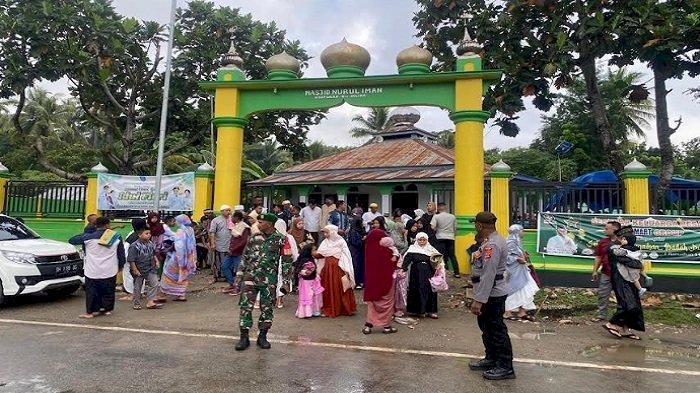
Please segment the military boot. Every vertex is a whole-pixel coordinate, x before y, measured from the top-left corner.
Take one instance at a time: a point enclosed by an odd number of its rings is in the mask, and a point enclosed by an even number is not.
[[[258,336],[257,341],[257,346],[262,349],[269,349],[271,348],[271,344],[269,343],[267,339],[267,335],[268,329],[261,329]]]
[[[249,334],[249,330],[247,329],[241,329],[240,332],[240,338],[238,342],[235,346],[235,350],[237,351],[241,351],[247,349],[250,345]]]
[[[490,370],[484,372],[482,375],[485,379],[492,380],[516,379],[516,377],[513,369],[508,369],[501,367],[497,367]]]

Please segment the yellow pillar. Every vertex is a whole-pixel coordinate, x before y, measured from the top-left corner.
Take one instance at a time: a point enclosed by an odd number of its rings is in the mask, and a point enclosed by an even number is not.
[[[0,162],[0,212],[7,214],[10,212],[4,210],[4,206],[6,206],[5,200],[6,196],[6,189],[7,183],[9,176],[9,169]]]
[[[624,212],[627,214],[649,214],[650,201],[649,194],[649,177],[651,174],[645,165],[635,159],[625,166],[621,176],[623,180],[624,190]]]
[[[481,78],[456,80],[455,85],[455,111],[449,116],[455,124],[455,166],[454,185],[455,205],[454,209],[457,220],[457,231],[455,241],[456,253],[461,272],[469,272],[469,267],[466,250],[474,241],[475,228],[471,221],[478,212],[484,210],[484,161],[483,138],[483,124],[490,117],[490,113],[481,110],[482,102],[483,82]],[[477,55],[461,57],[457,60],[457,71],[481,71],[481,60]]]
[[[511,168],[504,162],[500,160],[491,167],[490,172],[490,182],[491,186],[490,195],[490,210],[497,218],[496,228],[498,233],[505,238],[508,236],[508,231],[510,220],[510,203],[509,182],[512,175]]]
[[[99,163],[95,166],[86,174],[87,180],[86,194],[85,207],[85,218],[91,214],[95,214],[100,215],[100,212],[97,207],[98,199],[98,195],[97,178],[99,173],[107,173],[108,169]]]
[[[243,151],[243,129],[247,123],[246,119],[238,117],[238,90],[234,88],[222,88],[216,88],[215,99],[215,116],[213,120],[218,129],[216,145],[216,151],[214,197],[214,204],[215,208],[223,204],[234,205],[240,204],[241,189],[241,171]]]
[[[212,204],[213,190],[214,170],[209,164],[205,163],[197,168],[195,175],[195,194],[193,212],[193,217],[197,218],[201,217],[205,209],[213,208]]]

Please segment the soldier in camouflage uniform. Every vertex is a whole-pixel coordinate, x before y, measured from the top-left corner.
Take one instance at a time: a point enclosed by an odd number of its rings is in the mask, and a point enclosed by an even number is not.
[[[269,349],[271,346],[267,339],[267,333],[272,324],[274,304],[278,274],[278,265],[281,259],[283,276],[287,277],[291,269],[292,260],[291,248],[284,235],[277,232],[274,227],[277,217],[271,213],[259,215],[258,220],[259,233],[250,237],[247,244],[236,276],[236,280],[242,280],[242,289],[240,297],[240,339],[234,348],[240,351],[248,348],[250,344],[249,337],[249,331],[252,326],[252,313],[257,296],[260,296],[260,315],[258,323],[259,333],[257,340],[257,346],[263,349]]]
[[[477,316],[478,325],[482,333],[482,339],[485,349],[485,358],[470,362],[468,367],[472,370],[485,370],[483,377],[490,380],[510,379],[515,378],[512,362],[513,358],[511,342],[503,318],[505,311],[505,301],[508,294],[508,287],[504,278],[508,254],[508,250],[504,239],[496,232],[495,225],[497,218],[492,212],[479,212],[474,220],[479,236],[484,240],[478,251],[472,253],[471,272],[471,277],[473,285],[473,300],[470,311]]]

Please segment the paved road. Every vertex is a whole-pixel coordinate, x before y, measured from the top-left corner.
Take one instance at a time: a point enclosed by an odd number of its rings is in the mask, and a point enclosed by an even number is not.
[[[102,331],[87,329],[44,326],[14,326],[2,324],[0,328],[2,343],[0,379],[0,392],[72,392],[179,391],[219,392],[232,391],[309,392],[407,392],[411,391],[460,392],[464,391],[485,392],[504,390],[515,392],[580,392],[603,391],[634,392],[644,385],[644,390],[659,392],[667,391],[686,392],[697,391],[700,381],[698,377],[680,379],[676,376],[620,371],[605,371],[517,364],[517,380],[491,382],[466,369],[467,360],[437,356],[379,353],[297,345],[275,344],[272,350],[264,351],[252,348],[242,354],[232,351],[233,340],[223,338],[175,337],[160,334]]]
[[[62,300],[25,298],[0,309],[0,392],[123,392],[127,391],[176,392],[264,391],[269,392],[493,392],[497,391],[530,392],[569,392],[614,391],[689,392],[700,391],[700,339],[697,329],[678,332],[668,329],[652,328],[641,343],[612,339],[596,326],[565,326],[519,323],[510,325],[516,354],[517,380],[492,382],[483,380],[478,373],[468,371],[467,362],[482,351],[472,316],[460,309],[444,309],[438,321],[423,321],[412,330],[402,326],[398,335],[359,334],[363,309],[354,317],[300,321],[294,318],[292,307],[276,311],[272,351],[263,351],[254,347],[243,353],[233,351],[236,318],[235,299],[210,291],[191,295],[188,303],[167,305],[163,311],[133,311],[122,301],[113,316],[84,321],[75,318],[83,309],[83,294]]]

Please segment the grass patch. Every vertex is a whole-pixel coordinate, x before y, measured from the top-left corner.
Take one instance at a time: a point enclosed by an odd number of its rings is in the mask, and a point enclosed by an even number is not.
[[[547,316],[552,320],[583,318],[587,319],[596,315],[597,305],[597,296],[594,290],[589,289],[567,288],[544,288],[535,295],[535,304],[542,307],[539,311],[539,318]],[[662,324],[669,326],[679,327],[683,326],[700,327],[700,319],[694,315],[700,313],[700,309],[682,307],[682,301],[671,299],[669,295],[655,293],[650,295],[661,300],[659,305],[649,306],[644,307],[645,323]],[[615,304],[611,302],[610,309],[614,310]]]
[[[644,309],[645,322],[650,323],[659,323],[672,326],[685,326],[700,327],[700,318],[695,317],[695,314],[700,313],[700,309],[695,309],[682,307],[680,302],[676,301],[665,301],[662,307],[649,307]]]

